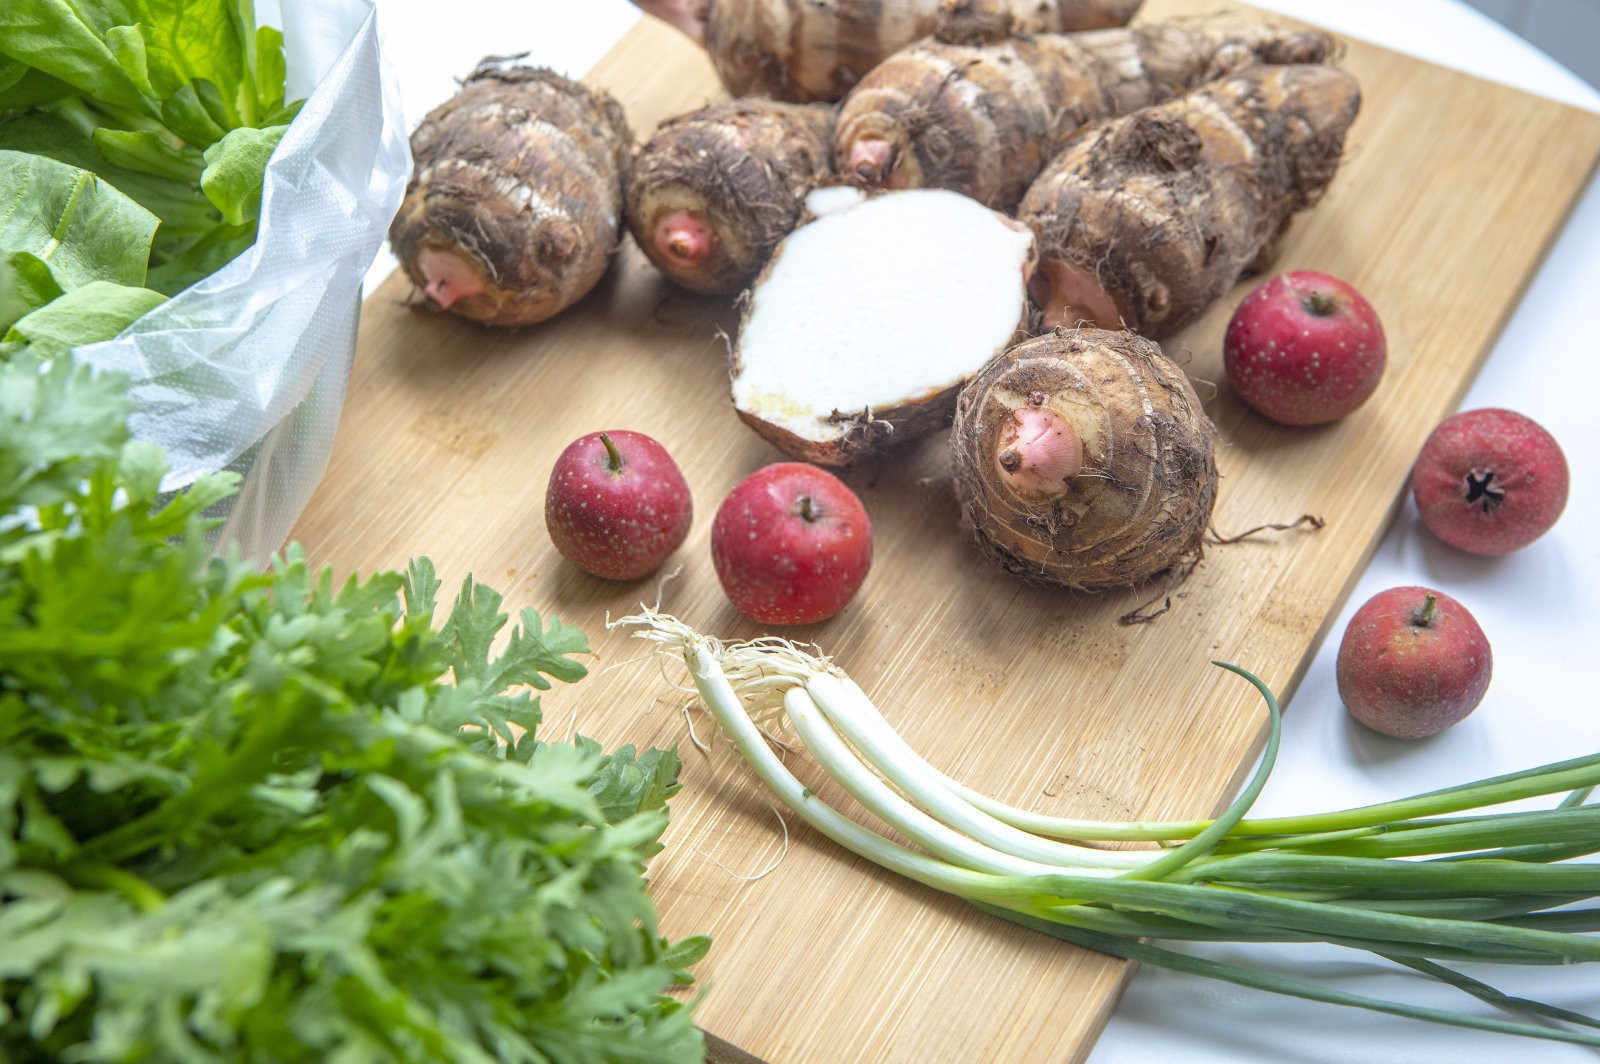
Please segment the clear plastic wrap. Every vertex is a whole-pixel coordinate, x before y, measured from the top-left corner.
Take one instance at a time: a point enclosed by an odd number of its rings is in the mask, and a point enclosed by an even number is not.
[[[257,240],[249,251],[148,314],[114,340],[78,348],[81,361],[128,376],[137,411],[129,423],[135,437],[165,447],[172,466],[162,487],[176,490],[208,472],[231,468],[244,476],[240,491],[228,504],[216,542],[236,542],[245,555],[261,561],[281,546],[327,467],[355,348],[362,282],[402,197],[411,162],[397,86],[382,62],[372,0],[282,0],[279,25],[285,33],[290,96],[310,94],[267,165]],[[264,23],[274,14],[261,5]]]

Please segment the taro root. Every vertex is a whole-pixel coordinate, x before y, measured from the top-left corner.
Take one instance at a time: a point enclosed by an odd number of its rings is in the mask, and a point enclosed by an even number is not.
[[[1084,328],[1058,330],[1015,345],[992,360],[959,394],[952,436],[953,486],[981,549],[1010,571],[1031,581],[1084,589],[1107,589],[1135,585],[1174,567],[1181,569],[1198,560],[1215,499],[1217,479],[1213,453],[1214,429],[1183,372],[1151,341],[1128,332]]]
[[[835,165],[842,178],[865,188],[938,187],[965,193],[996,209],[1012,211],[1045,165],[1085,126],[1173,98],[1196,86],[1255,63],[1320,63],[1335,50],[1335,39],[1322,31],[1288,28],[1234,15],[1215,15],[1083,33],[1025,35],[988,43],[956,43],[931,37],[898,51],[866,75],[841,103],[834,134]]]
[[[1124,327],[1161,340],[1195,321],[1245,273],[1268,267],[1295,214],[1316,204],[1335,175],[1347,133],[1359,110],[1360,94],[1355,77],[1332,66],[1310,64],[1256,67],[1205,86],[1179,98],[1091,128],[1074,141],[1044,169],[1022,200],[1017,216],[1035,230],[1041,259],[1031,287],[1047,325]]]
[[[961,0],[632,0],[638,7],[678,29],[702,47],[731,95],[759,95],[794,101],[836,101],[862,76],[894,51],[938,30],[968,5]],[[1000,11],[1017,32],[1075,31],[1123,25],[1134,15],[1142,0],[981,0],[982,8]]]
[[[415,168],[389,236],[397,258],[430,305],[490,325],[526,325],[552,317],[588,293],[606,271],[620,236],[622,188],[633,140],[621,108],[612,97],[545,69],[484,61],[455,96],[429,113],[410,138]]]
[[[789,104],[755,97],[718,103],[664,122],[636,155],[626,189],[627,223],[642,251],[669,279],[692,291],[707,294],[733,294],[747,286],[802,216],[806,194],[831,176],[831,137],[834,108],[826,104]]]
[[[948,425],[958,389],[1025,331],[1030,314],[1026,285],[1032,262],[1032,237],[1024,226],[966,197],[940,190],[908,190],[863,198],[854,188],[819,189],[807,201],[814,212],[828,201],[834,208],[796,230],[780,246],[750,292],[749,304],[732,355],[732,396],[739,417],[788,455],[822,465],[845,466]]]

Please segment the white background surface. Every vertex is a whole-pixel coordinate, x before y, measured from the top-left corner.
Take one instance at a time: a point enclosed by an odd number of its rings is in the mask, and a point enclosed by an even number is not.
[[[1600,183],[1591,185],[1483,369],[1462,408],[1508,406],[1539,420],[1563,444],[1573,473],[1570,501],[1558,527],[1526,550],[1504,559],[1478,559],[1432,541],[1407,503],[1333,628],[1289,708],[1278,769],[1255,810],[1260,816],[1326,810],[1398,796],[1600,750],[1600,418],[1594,414],[1595,369],[1600,343]],[[1248,991],[1198,978],[1147,970],[1138,973],[1091,1058],[1092,1064],[1267,1062],[1359,1062],[1596,1061],[1594,1051],[1458,1030]],[[1334,686],[1333,663],[1338,637],[1354,610],[1374,593],[1397,584],[1425,584],[1452,594],[1472,610],[1493,644],[1496,670],[1486,701],[1473,716],[1439,737],[1412,745],[1384,739],[1348,722]],[[447,96],[483,54],[527,51],[531,60],[577,76],[583,74],[639,17],[625,0],[454,0],[447,4],[378,0],[387,51],[396,68],[411,123]],[[1258,0],[1261,5],[1402,51],[1598,111],[1600,96],[1524,42],[1455,0]],[[1487,1006],[1342,951],[1307,949],[1284,952],[1232,948],[1213,952],[1235,960],[1266,960],[1305,975],[1307,963],[1344,990],[1487,1011]],[[1555,970],[1480,969],[1474,973],[1503,987],[1600,1014],[1600,972],[1591,967]],[[375,283],[394,267],[385,254],[368,278]]]

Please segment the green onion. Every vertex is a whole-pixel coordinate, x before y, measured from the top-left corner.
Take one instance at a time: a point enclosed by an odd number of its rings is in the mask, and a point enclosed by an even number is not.
[[[1275,699],[1263,682],[1238,666],[1218,663],[1257,687],[1270,717],[1266,748],[1254,776],[1221,816],[1209,820],[1110,823],[1049,817],[998,802],[950,778],[912,750],[853,682],[831,663],[777,638],[728,645],[694,631],[674,618],[649,609],[616,623],[683,657],[703,704],[767,788],[817,830],[857,855],[934,889],[964,898],[989,912],[1100,952],[1297,997],[1517,1036],[1599,1045],[1599,1022],[1580,1013],[1509,995],[1439,963],[1482,962],[1553,966],[1600,960],[1599,909],[1559,909],[1600,896],[1600,864],[1570,861],[1600,851],[1600,807],[1583,805],[1600,779],[1600,754],[1548,765],[1376,805],[1310,816],[1250,820],[1245,817],[1272,770],[1281,724]],[[1180,941],[1326,943],[1366,952],[1535,1022],[1491,1018],[1329,990],[1311,981],[1209,960],[1149,944],[1148,939]],[[764,730],[786,721],[818,764],[874,817],[917,847],[903,845],[840,813],[797,779],[771,749]],[[1515,799],[1564,793],[1557,809],[1528,812],[1481,811]],[[1161,845],[1129,850],[1084,844],[1138,840]]]

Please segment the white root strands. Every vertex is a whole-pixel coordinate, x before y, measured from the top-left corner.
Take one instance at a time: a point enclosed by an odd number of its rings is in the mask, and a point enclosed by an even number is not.
[[[640,615],[614,623],[642,625],[638,636],[681,651],[706,706],[753,771],[774,794],[819,832],[857,855],[914,880],[942,890],[965,894],[987,883],[989,877],[979,876],[968,882],[966,875],[946,863],[894,844],[843,816],[798,780],[769,747],[721,664],[728,649],[751,652],[750,643],[727,648],[719,641],[700,634],[672,617],[647,609]],[[785,648],[793,652],[793,660],[808,660],[786,642],[774,639],[775,656],[786,658]],[[773,686],[767,683],[759,689],[766,693]]]
[[[641,605],[641,613],[605,623],[607,628],[634,627],[636,637],[652,642],[665,650],[681,652],[688,662],[692,647],[697,655],[713,660],[753,724],[762,731],[782,728],[787,718],[782,701],[787,690],[804,685],[811,676],[821,672],[844,676],[826,657],[810,654],[791,641],[772,637],[730,644],[700,633],[660,608]],[[690,672],[703,704],[707,700],[691,661]],[[681,690],[691,690],[675,684]]]
[[[739,873],[703,849],[698,851],[699,856],[711,863],[732,878],[747,883],[753,883],[762,879],[777,870],[789,853],[791,839],[787,821],[777,806],[769,806],[779,823],[782,833],[781,848],[768,864],[757,873]]]

